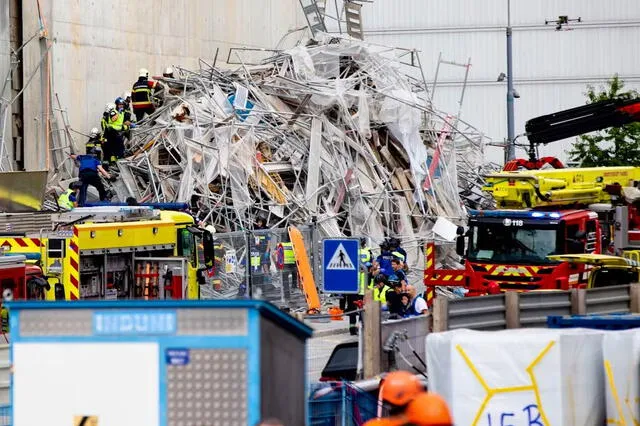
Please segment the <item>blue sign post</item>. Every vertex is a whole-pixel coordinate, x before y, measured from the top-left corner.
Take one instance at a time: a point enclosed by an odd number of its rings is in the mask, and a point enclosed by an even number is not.
[[[360,270],[359,247],[359,239],[325,239],[323,242],[323,290],[328,293],[345,294],[357,294],[359,290],[359,274]]]

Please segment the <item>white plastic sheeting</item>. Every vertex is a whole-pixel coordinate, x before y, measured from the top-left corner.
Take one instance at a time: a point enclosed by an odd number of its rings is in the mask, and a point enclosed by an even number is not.
[[[624,331],[606,332],[603,341],[603,352],[606,383],[606,402],[607,424],[627,425],[631,426],[640,425],[640,330],[633,329]]]
[[[510,425],[517,426],[602,426],[605,422],[605,404],[602,344],[604,333],[596,330],[576,329],[559,330],[545,329],[519,329],[493,332],[462,330],[428,334],[426,341],[427,359],[430,389],[444,397],[451,407],[456,425],[482,426]]]

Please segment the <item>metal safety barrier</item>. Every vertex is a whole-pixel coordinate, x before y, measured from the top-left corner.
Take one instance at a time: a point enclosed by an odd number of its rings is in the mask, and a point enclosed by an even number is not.
[[[497,330],[506,328],[506,316],[505,299],[504,295],[493,295],[489,296],[474,297],[448,300],[448,325],[449,329],[454,329],[465,328],[487,330]]]
[[[631,284],[592,289],[575,289],[568,291],[509,292],[498,295],[465,298],[448,300],[441,297],[436,298],[432,311],[434,327],[434,331],[444,331],[452,329],[466,328],[480,330],[494,330],[508,328],[535,327],[547,327],[547,316],[561,316],[575,314],[602,314],[640,312],[640,284]]]
[[[625,313],[630,312],[630,285],[622,285],[620,286],[613,286],[588,290],[586,294],[586,313],[591,314]]]
[[[571,297],[570,292],[566,291],[548,291],[543,292],[525,292],[519,294],[519,319],[520,327],[546,327],[547,323],[547,316],[552,315],[570,315],[572,310]]]

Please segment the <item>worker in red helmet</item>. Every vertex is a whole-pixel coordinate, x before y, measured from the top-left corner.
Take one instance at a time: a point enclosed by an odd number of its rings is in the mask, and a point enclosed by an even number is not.
[[[447,403],[441,396],[431,392],[423,392],[415,397],[407,406],[404,415],[406,422],[402,426],[453,426],[453,421],[451,413]]]
[[[488,294],[493,295],[502,293],[501,292],[500,286],[497,282],[493,281],[488,284],[487,289]]]

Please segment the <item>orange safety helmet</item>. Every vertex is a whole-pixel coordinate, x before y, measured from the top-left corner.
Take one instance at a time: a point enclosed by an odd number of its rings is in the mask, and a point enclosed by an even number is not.
[[[370,420],[366,422],[363,426],[404,426],[407,420],[399,417],[391,417],[389,418],[375,418]]]
[[[428,392],[423,392],[415,397],[408,405],[404,413],[409,424],[417,426],[453,426],[453,421],[451,413],[445,400],[440,396],[434,393]]]
[[[383,401],[396,406],[403,406],[410,402],[414,397],[425,390],[423,385],[419,379],[414,375],[406,371],[395,371],[386,375],[381,382],[381,392],[380,396]]]

